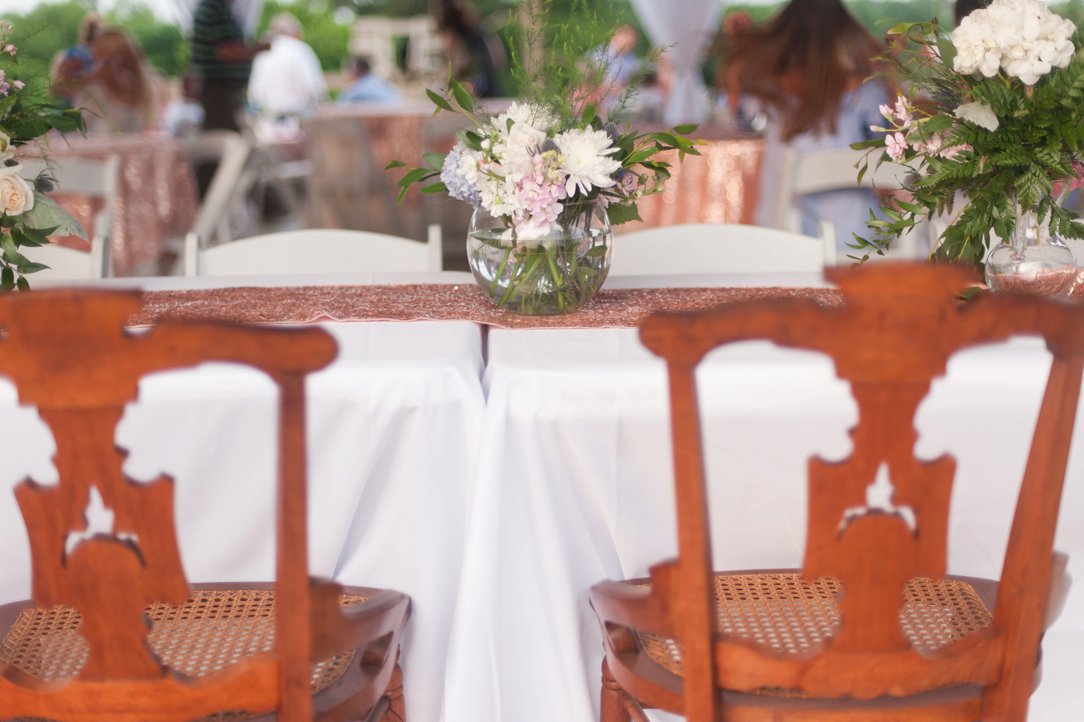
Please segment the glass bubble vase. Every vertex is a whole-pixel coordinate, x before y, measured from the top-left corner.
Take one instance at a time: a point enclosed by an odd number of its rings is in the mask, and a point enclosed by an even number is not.
[[[1061,238],[1051,234],[1046,224],[1040,223],[1034,210],[1021,208],[1018,204],[1016,214],[1016,225],[1010,241],[1001,243],[992,250],[986,260],[986,278],[988,286],[995,291],[1021,291],[1051,295],[1068,295],[1072,293],[1077,283],[1078,272],[1077,261],[1072,251]]]
[[[564,212],[546,233],[528,237],[517,234],[506,217],[494,217],[482,208],[477,208],[471,218],[467,240],[468,261],[476,281],[492,303],[506,310],[527,315],[556,315],[575,311],[589,301],[600,289],[609,271],[613,235],[605,209],[597,203],[566,204]]]

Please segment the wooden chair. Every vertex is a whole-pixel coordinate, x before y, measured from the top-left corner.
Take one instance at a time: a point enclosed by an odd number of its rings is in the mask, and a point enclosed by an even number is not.
[[[840,287],[846,304],[831,309],[803,300],[751,303],[702,313],[656,314],[642,324],[641,341],[667,362],[671,403],[679,556],[652,567],[650,579],[604,582],[593,587],[590,598],[604,631],[602,722],[643,721],[642,706],[684,714],[690,722],[744,721],[902,722],[906,720],[1023,721],[1036,678],[1040,638],[1064,591],[1064,558],[1056,559],[1052,547],[1084,363],[1084,306],[1028,296],[990,295],[965,305],[953,297],[974,275],[961,267],[877,264],[827,269],[826,276]],[[695,369],[713,347],[749,339],[766,339],[783,346],[824,352],[834,360],[840,378],[849,382],[860,413],[850,457],[838,463],[809,459],[808,520],[803,568],[797,570],[713,572]],[[1042,336],[1054,357],[1020,490],[1000,582],[947,576],[948,511],[956,462],[950,455],[926,462],[914,457],[916,410],[955,351],[1021,334]],[[881,503],[866,494],[875,483],[893,487]]]
[[[834,265],[836,258],[835,238],[830,224],[822,224],[820,239],[767,227],[737,224],[684,224],[643,229],[616,235],[609,275],[634,275],[722,273],[819,272],[826,265]]]
[[[36,718],[72,722],[121,720],[165,722],[195,719],[277,719],[300,722],[316,719],[403,720],[401,673],[397,665],[398,643],[409,613],[409,599],[396,592],[344,587],[308,576],[306,532],[305,375],[329,364],[337,354],[334,341],[322,330],[253,328],[212,322],[162,322],[146,333],[130,334],[123,325],[141,306],[139,293],[64,290],[0,297],[0,373],[14,381],[22,403],[34,405],[55,436],[59,484],[44,486],[28,478],[14,490],[30,537],[33,601],[0,607],[0,719]],[[173,480],[166,474],[149,483],[135,483],[121,470],[128,453],[114,444],[115,429],[144,374],[207,361],[237,362],[262,370],[278,385],[279,405],[276,581],[272,584],[189,585],[182,569],[173,516]],[[113,512],[113,524],[97,530],[83,513],[98,501]]]
[[[186,275],[215,276],[319,274],[373,272],[412,272],[441,271],[443,266],[441,227],[433,224],[428,230],[428,240],[424,244],[408,238],[373,232],[335,229],[307,229],[254,236],[207,248],[201,247],[199,238],[192,234],[186,239],[185,260]]]
[[[41,247],[25,249],[24,253],[30,260],[50,267],[32,275],[30,280],[88,280],[109,276],[111,269],[113,226],[118,195],[119,163],[117,156],[113,155],[103,160],[68,157],[55,160],[48,164],[38,159],[23,159],[21,175],[33,179],[46,170],[56,181],[57,193],[77,196],[93,204],[94,210],[92,227],[87,229],[90,243],[89,250],[81,250],[51,243]]]

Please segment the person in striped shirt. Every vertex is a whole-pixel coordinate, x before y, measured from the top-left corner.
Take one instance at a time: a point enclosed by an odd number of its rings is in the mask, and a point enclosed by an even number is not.
[[[202,81],[199,95],[204,111],[203,130],[220,129],[239,130],[238,115],[242,110],[253,57],[258,53],[269,48],[269,43],[251,44],[246,43],[241,26],[231,7],[233,0],[201,0],[193,16],[190,71]]]

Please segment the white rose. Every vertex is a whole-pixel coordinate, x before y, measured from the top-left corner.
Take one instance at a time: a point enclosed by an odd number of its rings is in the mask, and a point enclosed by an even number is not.
[[[32,209],[34,205],[34,194],[32,185],[18,174],[21,169],[20,165],[0,167],[0,211],[10,216],[19,215]]]
[[[991,131],[996,131],[999,125],[999,120],[996,115],[990,107],[984,103],[980,102],[972,102],[960,105],[954,112],[954,115],[961,120],[967,121]]]

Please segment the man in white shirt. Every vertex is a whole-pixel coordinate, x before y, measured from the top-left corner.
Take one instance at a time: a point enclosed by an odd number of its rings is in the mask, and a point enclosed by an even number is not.
[[[270,120],[300,117],[311,113],[327,94],[327,89],[319,61],[311,47],[301,40],[302,28],[296,17],[289,13],[282,13],[275,16],[270,22],[271,48],[257,56],[253,63],[248,89],[249,102],[257,114]]]

